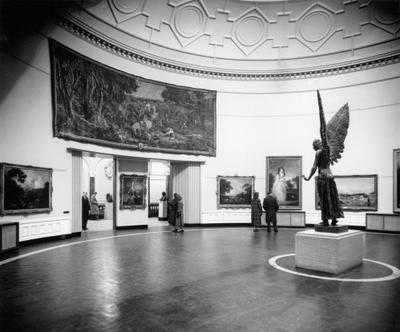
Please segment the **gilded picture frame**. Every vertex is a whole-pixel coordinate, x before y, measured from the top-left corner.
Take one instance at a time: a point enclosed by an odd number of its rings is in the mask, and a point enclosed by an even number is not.
[[[302,156],[266,156],[266,193],[271,192],[274,197],[277,198],[280,210],[300,210],[302,207]]]
[[[129,209],[146,209],[147,182],[147,175],[125,174],[120,174],[120,210]]]
[[[344,211],[378,211],[378,196],[377,177],[376,173],[371,175],[338,175],[334,177],[339,196],[339,200]],[[318,177],[315,177],[315,206],[316,210],[320,210],[319,199],[316,183]]]
[[[0,163],[0,215],[20,214],[47,213],[52,211],[52,178],[53,170],[49,168],[4,163]]]
[[[393,152],[393,211],[396,213],[400,213],[400,149],[394,149]]]
[[[251,202],[254,192],[255,176],[217,176],[217,209],[226,208],[250,208]]]

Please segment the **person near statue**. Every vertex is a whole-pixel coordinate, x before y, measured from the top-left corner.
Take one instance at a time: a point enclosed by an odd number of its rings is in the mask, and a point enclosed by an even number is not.
[[[257,192],[255,192],[253,198],[251,202],[251,221],[253,225],[253,231],[255,232],[259,231],[258,230],[257,226],[261,226],[262,207],[261,204],[259,197],[259,193]]]
[[[266,197],[264,198],[263,203],[263,207],[266,213],[267,232],[271,232],[271,223],[273,227],[275,232],[278,232],[277,223],[277,212],[279,208],[279,205],[277,199],[273,196],[271,192],[268,192]]]
[[[302,175],[306,181],[309,181],[318,169],[318,175],[316,183],[317,191],[320,201],[322,223],[318,224],[324,226],[329,226],[329,220],[331,220],[331,225],[334,226],[338,223],[338,218],[344,218],[334,177],[329,166],[340,158],[344,148],[344,140],[347,134],[347,130],[349,125],[349,111],[346,103],[326,125],[319,90],[317,93],[319,109],[320,125],[320,134],[321,138],[313,140],[313,147],[315,151],[315,158],[309,176]]]

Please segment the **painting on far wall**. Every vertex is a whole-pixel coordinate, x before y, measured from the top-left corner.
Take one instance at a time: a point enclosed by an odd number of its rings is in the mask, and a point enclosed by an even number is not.
[[[120,174],[120,209],[146,209],[146,194],[147,192],[146,185],[147,175],[124,174]]]
[[[217,176],[217,208],[249,208],[250,206],[254,191],[255,176]]]
[[[2,215],[15,214],[24,214],[48,212],[52,211],[52,169],[38,167],[17,165],[2,163],[0,166],[0,172],[1,176],[0,181],[0,198],[1,202],[0,207],[0,212]]]
[[[377,179],[377,175],[350,175],[348,176],[335,176],[335,181],[337,188],[341,205],[343,210],[354,211],[377,211],[378,206]],[[317,191],[317,187],[315,184],[315,193],[316,209],[320,210],[319,196]],[[317,183],[317,177],[315,177],[315,183]]]
[[[394,199],[393,203],[394,207],[394,212],[399,213],[400,213],[400,149],[395,149],[394,152],[394,161],[393,171],[394,173],[393,178],[394,188],[393,187],[394,196],[393,194]]]
[[[173,85],[147,79],[120,71],[83,56],[53,40],[49,40],[51,55],[51,67],[53,110],[53,128],[55,137],[83,142],[133,150],[215,156],[216,152],[216,91]]]
[[[266,192],[271,192],[273,196],[277,199],[281,210],[301,209],[302,207],[301,187],[302,163],[302,156],[270,156],[266,158]]]

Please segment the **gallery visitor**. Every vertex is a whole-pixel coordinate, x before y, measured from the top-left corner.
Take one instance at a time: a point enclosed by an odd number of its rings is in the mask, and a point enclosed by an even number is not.
[[[257,227],[262,225],[261,224],[262,208],[260,199],[259,198],[259,193],[257,192],[255,192],[253,198],[251,202],[251,221],[253,225],[253,231],[256,232],[258,231]]]
[[[96,196],[97,196],[97,192],[94,192],[91,196],[90,203],[91,207],[90,211],[90,215],[96,219],[97,221],[99,218],[99,208]]]
[[[271,233],[271,223],[273,227],[275,232],[278,232],[277,223],[277,212],[279,208],[279,205],[277,199],[273,196],[271,192],[268,192],[267,196],[264,198],[263,203],[263,207],[266,213],[266,217],[267,231]]]
[[[173,232],[183,233],[184,232],[183,225],[183,203],[182,198],[179,194],[175,193],[174,194],[174,200],[173,198],[174,203],[173,206],[174,210],[173,215],[174,213],[174,227]]]
[[[91,207],[87,192],[83,192],[82,199],[82,229],[84,230],[88,230],[87,225],[87,224],[89,217],[89,213],[91,209]]]

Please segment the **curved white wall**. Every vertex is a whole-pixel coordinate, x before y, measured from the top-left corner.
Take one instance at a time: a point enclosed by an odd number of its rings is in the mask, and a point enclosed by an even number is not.
[[[18,220],[55,219],[65,217],[64,211],[70,211],[72,206],[71,155],[66,151],[68,147],[104,153],[155,159],[203,161],[201,191],[203,212],[216,211],[216,175],[256,175],[256,188],[263,198],[265,194],[265,156],[301,155],[303,159],[303,171],[308,172],[313,160],[312,140],[318,135],[319,128],[317,108],[316,89],[320,89],[327,118],[347,101],[350,108],[350,127],[343,156],[339,163],[332,168],[335,175],[378,174],[378,213],[392,213],[392,194],[393,188],[392,151],[400,146],[400,97],[398,92],[400,85],[400,65],[396,64],[342,75],[287,81],[241,81],[219,80],[181,75],[131,62],[94,46],[58,27],[49,25],[44,34],[85,55],[110,66],[129,73],[151,79],[179,85],[217,90],[217,158],[119,150],[53,138],[50,69],[48,42],[44,35],[35,34],[10,51],[1,53],[0,78],[2,85],[0,104],[0,149],[1,161],[5,162],[54,168],[53,211],[49,214],[21,216],[3,216],[0,220]],[[318,220],[318,212],[314,211],[314,182],[303,183],[303,208],[307,213],[308,221]],[[364,225],[364,213],[349,213],[351,223]],[[68,232],[67,226],[62,232]]]

